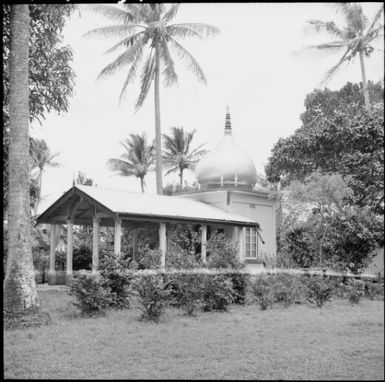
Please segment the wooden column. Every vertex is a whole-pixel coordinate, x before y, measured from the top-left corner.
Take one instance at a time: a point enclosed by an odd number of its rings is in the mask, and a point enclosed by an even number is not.
[[[234,226],[233,228],[232,239],[233,243],[237,243],[238,248],[238,252],[239,258],[242,262],[240,247],[240,235],[239,231],[240,231],[238,226]]]
[[[246,256],[245,252],[246,246],[246,227],[242,227],[240,230],[239,239],[239,258],[241,262],[244,262]]]
[[[95,217],[93,219],[93,238],[92,259],[92,272],[94,273],[97,271],[99,262],[99,219]]]
[[[56,239],[56,230],[57,228],[55,224],[50,224],[50,255],[49,262],[48,281],[49,285],[54,285],[56,282],[55,260]]]
[[[207,225],[201,225],[202,229],[201,236],[202,234],[201,241],[201,255],[203,264],[206,264],[207,248]]]
[[[66,272],[66,284],[70,284],[72,280],[73,268],[73,222],[71,219],[67,219],[67,251]]]
[[[121,220],[117,218],[116,220],[115,218],[115,227],[114,246],[114,253],[117,254],[121,252],[121,232],[122,234],[121,227]]]
[[[166,247],[166,223],[160,222],[159,231],[159,248],[161,252],[161,268],[165,268]]]

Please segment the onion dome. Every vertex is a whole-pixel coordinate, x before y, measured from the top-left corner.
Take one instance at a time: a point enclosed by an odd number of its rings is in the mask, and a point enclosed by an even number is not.
[[[235,141],[232,135],[232,131],[229,108],[227,108],[224,135],[216,147],[200,160],[195,171],[196,178],[202,189],[208,189],[219,188],[228,186],[251,190],[256,182],[256,169],[252,160],[244,154]]]

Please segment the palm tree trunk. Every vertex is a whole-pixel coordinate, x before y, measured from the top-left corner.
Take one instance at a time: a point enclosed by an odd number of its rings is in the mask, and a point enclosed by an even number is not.
[[[30,177],[29,164],[29,101],[28,78],[29,22],[29,5],[11,5],[11,18],[10,22],[11,34],[10,65],[10,131],[9,154],[8,239],[8,255],[4,288],[4,309],[9,312],[14,312],[38,305],[36,285],[32,260],[30,199],[29,190]]]
[[[144,185],[144,178],[142,177],[140,177],[141,190],[143,194],[145,192]]]
[[[156,178],[157,194],[163,194],[162,177],[162,172],[161,139],[161,134],[160,111],[160,102],[159,87],[160,67],[160,63],[159,50],[156,46],[156,56],[155,79],[154,89],[155,101],[155,134],[156,156]]]
[[[180,188],[182,191],[183,187],[183,170],[180,170],[179,176],[180,178]]]
[[[364,61],[364,55],[362,50],[361,49],[359,53],[361,68],[362,79],[363,85],[363,89],[365,104],[366,109],[369,109],[370,105],[369,95],[367,87],[367,83],[366,76]]]

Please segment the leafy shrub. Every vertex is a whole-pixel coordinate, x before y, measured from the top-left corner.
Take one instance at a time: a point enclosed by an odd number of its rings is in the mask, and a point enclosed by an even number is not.
[[[37,327],[50,324],[51,320],[49,313],[44,309],[40,306],[36,306],[17,312],[9,312],[5,311],[3,312],[4,328],[7,330],[17,329],[21,329],[33,327]]]
[[[100,313],[111,303],[111,294],[110,290],[106,285],[106,280],[99,274],[93,274],[88,271],[79,271],[74,275],[71,286],[70,294],[75,296],[78,300],[72,304],[78,307],[83,315],[91,315],[96,313]]]
[[[306,300],[313,304],[316,304],[320,309],[327,301],[331,301],[331,297],[333,293],[333,288],[332,284],[327,279],[320,277],[315,276],[311,277],[305,276],[300,279],[306,287],[305,292],[305,296]]]
[[[233,286],[231,281],[226,275],[220,274],[203,274],[203,281],[202,285],[203,289],[203,311],[210,311],[214,310],[219,311],[225,311],[228,309],[228,305],[234,301],[234,293]]]
[[[202,282],[203,276],[199,274],[192,274],[184,273],[182,274],[175,274],[171,276],[168,285],[170,288],[171,295],[171,299],[174,300],[174,305],[183,309],[187,315],[193,315],[201,304],[203,300],[203,295]]]
[[[79,247],[73,249],[73,270],[91,270],[92,266],[92,251],[90,247],[86,244],[85,243],[81,243]]]
[[[116,254],[112,251],[104,251],[102,259],[100,263],[100,273],[105,281],[105,288],[110,289],[111,296],[110,305],[119,308],[129,308],[129,286],[131,277],[127,271],[129,260],[125,260],[121,254]]]
[[[384,284],[382,283],[375,283],[371,281],[367,281],[364,288],[365,296],[371,300],[378,299],[384,299]]]
[[[239,261],[237,245],[230,240],[222,233],[213,233],[210,238],[207,242],[207,250],[208,254],[207,265],[208,268],[215,268],[219,269],[224,268],[241,269],[245,266]]]
[[[142,311],[142,319],[150,320],[157,322],[163,313],[168,303],[170,292],[165,286],[163,275],[159,274],[137,274],[133,280],[130,288],[138,294],[140,306]]]
[[[266,310],[267,308],[272,306],[275,300],[274,292],[270,278],[268,275],[261,275],[256,277],[253,281],[251,285],[251,290],[253,298],[255,299],[260,306],[262,310]]]
[[[198,230],[194,230],[193,225],[185,224],[178,224],[170,236],[169,241],[169,246],[166,258],[166,266],[171,268],[182,269],[188,269],[200,267],[203,265],[200,257],[199,249],[201,242],[201,237]]]
[[[138,269],[155,269],[160,267],[161,263],[161,251],[158,249],[151,249],[148,244],[144,245],[146,246],[138,247],[137,253],[137,257]]]
[[[274,295],[274,300],[279,303],[282,303],[286,308],[297,301],[300,301],[304,293],[303,285],[300,281],[298,275],[293,275],[281,273],[280,274],[272,275],[270,277],[272,283],[272,287]]]
[[[246,274],[235,272],[230,272],[232,273],[227,273],[227,277],[231,280],[233,288],[233,302],[236,304],[244,304],[246,299],[248,284],[248,275]]]
[[[360,300],[364,295],[364,290],[365,284],[361,281],[353,279],[351,279],[348,284],[347,286],[348,296],[349,302],[352,304],[358,304]]]

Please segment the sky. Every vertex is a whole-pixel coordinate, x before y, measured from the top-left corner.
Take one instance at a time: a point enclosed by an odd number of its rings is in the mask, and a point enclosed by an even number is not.
[[[212,149],[222,137],[224,130],[226,106],[230,107],[233,135],[237,143],[254,162],[258,173],[262,175],[273,147],[280,137],[288,137],[301,126],[300,115],[304,110],[305,96],[316,88],[324,88],[320,84],[326,72],[340,58],[341,52],[331,55],[318,51],[304,51],[303,47],[333,40],[326,34],[314,34],[305,29],[309,19],[334,20],[341,26],[343,21],[330,3],[186,3],[181,6],[173,23],[199,22],[213,25],[220,29],[221,34],[202,40],[187,38],[179,41],[189,50],[199,63],[207,77],[207,86],[200,84],[191,72],[175,57],[179,86],[170,88],[161,87],[160,99],[162,132],[168,134],[171,126],[183,126],[186,131],[196,130],[192,148],[204,142],[208,150]],[[62,164],[59,168],[46,168],[43,176],[41,212],[72,186],[73,179],[80,170],[100,187],[140,192],[140,183],[137,177],[121,177],[110,171],[106,164],[108,158],[117,158],[124,152],[120,142],[133,134],[145,132],[151,141],[155,136],[154,99],[152,87],[142,108],[135,113],[134,107],[139,91],[139,81],[129,87],[125,100],[119,106],[119,96],[127,69],[107,79],[96,80],[100,71],[115,58],[117,54],[106,55],[102,54],[119,39],[113,38],[83,38],[83,34],[92,29],[114,24],[100,14],[82,6],[67,22],[63,32],[63,43],[71,46],[74,56],[72,66],[76,74],[75,92],[71,99],[68,113],[58,115],[54,113],[47,115],[41,126],[37,122],[31,126],[31,135],[46,141],[52,152],[60,152],[56,160]],[[355,61],[343,67],[326,86],[333,90],[339,89],[347,82],[358,82],[362,79],[358,56]],[[384,79],[384,52],[383,39],[374,45],[381,50],[376,50],[366,62],[367,79],[377,82]],[[146,193],[156,193],[155,171],[146,176]],[[362,3],[364,13],[370,18],[383,3]],[[163,178],[163,185],[178,182],[177,174],[171,174]],[[191,184],[195,179],[194,174],[186,171],[185,179]]]

